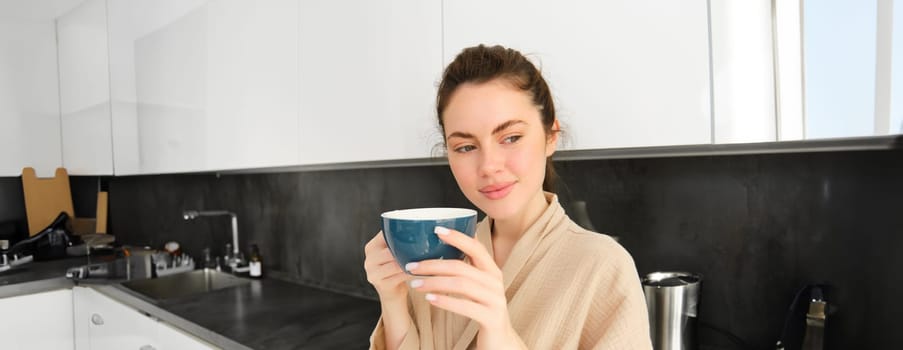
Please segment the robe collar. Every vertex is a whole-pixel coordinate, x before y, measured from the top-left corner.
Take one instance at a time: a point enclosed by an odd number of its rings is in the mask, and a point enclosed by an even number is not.
[[[518,277],[527,263],[544,241],[548,241],[553,233],[564,231],[556,228],[567,223],[567,216],[558,201],[557,195],[545,191],[545,198],[549,205],[536,221],[528,228],[515,244],[501,269],[503,277],[506,296],[513,281]],[[475,235],[476,239],[486,247],[490,255],[493,256],[492,235],[491,231],[494,220],[487,216],[477,227]],[[474,339],[479,329],[479,323],[470,319],[462,335],[455,344],[454,349],[467,349]]]

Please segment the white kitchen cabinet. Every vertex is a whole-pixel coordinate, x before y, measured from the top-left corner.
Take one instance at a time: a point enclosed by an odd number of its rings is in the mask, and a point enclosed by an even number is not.
[[[297,3],[289,0],[274,0],[251,2],[233,0],[195,1],[170,0],[166,1],[144,0],[124,2],[108,1],[110,21],[110,54],[115,160],[116,174],[159,173],[199,171],[293,165],[298,163],[298,32]]]
[[[519,50],[539,65],[555,99],[557,113],[565,132],[564,149],[587,149],[712,143],[712,134],[707,1],[631,0],[579,1],[507,0],[503,1],[456,0],[444,2],[444,64],[449,63],[463,48],[481,44],[498,44]]]
[[[711,12],[712,58],[713,70],[714,144],[776,141],[778,130],[775,103],[775,80],[772,23],[772,2],[767,0],[743,1],[721,0],[710,0]],[[788,119],[794,116],[788,108],[783,117]],[[797,113],[797,121],[801,118]]]
[[[140,349],[147,346],[157,349],[162,348],[156,343],[157,321],[135,310],[109,298],[89,288],[83,287],[74,287],[72,291],[74,304],[74,312],[75,350]]]
[[[205,152],[198,141],[204,132],[203,90],[199,89],[205,75],[199,54],[191,51],[204,51],[203,29],[197,28],[207,22],[196,14],[206,1],[174,1],[108,1],[110,81],[112,111],[115,173],[119,175],[185,170],[193,165],[198,170],[203,169]],[[180,51],[174,47],[182,46],[181,52],[139,53],[140,49],[161,36],[175,37],[169,40],[170,51]]]
[[[16,350],[39,349],[73,349],[73,306],[72,291],[67,289],[6,298],[0,298],[0,310],[3,310],[0,319],[0,341],[3,345],[3,349]]]
[[[298,135],[301,164],[333,163],[429,157],[434,146],[442,140],[437,125],[435,107],[436,84],[441,77],[442,65],[442,9],[440,0],[342,1],[315,0],[300,2],[299,13],[300,127]]]
[[[203,349],[214,349],[217,348],[195,337],[190,335],[106,296],[90,288],[82,287],[74,287],[72,291],[74,303],[74,310],[75,350],[129,349],[180,350]],[[70,313],[70,321],[73,319]]]
[[[61,165],[59,101],[57,71],[57,52],[54,19],[59,12],[65,11],[64,4],[47,2],[22,1],[0,1],[0,176],[19,176],[23,167],[34,167],[39,176],[52,176],[55,169]]]
[[[105,0],[86,0],[56,20],[59,74],[60,116],[62,132],[62,151],[63,165],[71,175],[113,175],[113,151],[110,109],[106,7]]]

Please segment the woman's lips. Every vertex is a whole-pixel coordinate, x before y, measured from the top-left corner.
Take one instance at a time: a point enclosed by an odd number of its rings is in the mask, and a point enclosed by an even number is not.
[[[503,183],[486,186],[479,190],[483,195],[492,200],[501,199],[508,195],[513,188],[513,186],[516,182],[511,182]]]

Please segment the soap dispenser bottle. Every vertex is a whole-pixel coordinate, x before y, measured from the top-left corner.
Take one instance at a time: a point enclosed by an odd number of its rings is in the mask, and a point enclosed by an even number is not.
[[[255,278],[262,278],[262,261],[257,244],[252,244],[251,249],[251,255],[249,261],[249,273],[250,277]]]

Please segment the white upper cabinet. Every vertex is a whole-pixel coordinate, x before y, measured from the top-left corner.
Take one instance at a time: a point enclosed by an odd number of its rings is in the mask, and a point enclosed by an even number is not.
[[[205,85],[203,64],[205,45],[201,26],[207,24],[203,17],[196,14],[203,7],[204,1],[112,1],[108,2],[110,42],[110,67],[115,174],[133,174],[187,170],[202,170],[205,166],[205,152],[200,141],[205,133],[205,97],[200,86]],[[156,51],[147,50],[149,46],[165,46],[158,41],[166,43],[170,47],[158,47]]]
[[[273,0],[254,2],[231,0],[211,1],[144,0],[124,2],[109,1],[110,25],[110,56],[116,174],[183,172],[247,168],[298,164],[298,80],[297,1]]]
[[[497,1],[456,0],[444,2],[444,64],[449,63],[463,48],[480,44],[499,44],[519,50],[539,64],[555,98],[557,114],[566,133],[564,149],[586,149],[712,143],[707,1],[636,0],[564,1],[515,0]]]
[[[234,169],[298,164],[298,1],[284,0],[247,1],[243,0],[220,0],[209,2],[207,35],[208,55],[207,77],[208,119],[207,139],[208,157],[212,169]]]
[[[59,89],[62,131],[62,151],[63,165],[71,175],[113,175],[113,150],[110,114],[110,93],[109,84],[106,5],[104,0],[88,0],[56,19],[59,74]]]
[[[714,144],[776,141],[778,130],[775,105],[775,78],[773,49],[772,20],[772,6],[770,1],[753,1],[711,0],[711,18],[714,118]],[[786,117],[791,117],[789,108]]]
[[[39,176],[53,176],[54,170],[62,164],[61,156],[59,88],[57,70],[57,49],[54,19],[73,6],[70,2],[14,0],[0,2],[0,176],[20,176],[23,167],[34,167]]]
[[[440,0],[342,1],[315,0],[300,2],[299,14],[300,124],[300,155],[302,164],[331,163],[429,157],[433,148],[442,139],[437,127],[435,108],[436,85],[441,75],[442,65],[442,10]]]

